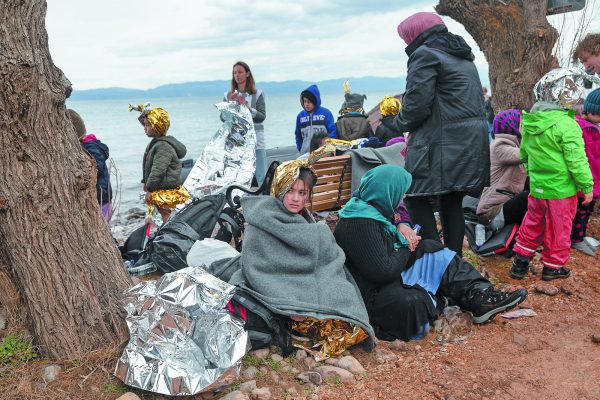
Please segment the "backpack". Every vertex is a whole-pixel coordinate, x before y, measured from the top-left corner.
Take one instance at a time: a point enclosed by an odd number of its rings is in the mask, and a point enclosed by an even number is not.
[[[247,292],[237,289],[234,294],[233,297],[227,305],[227,310],[236,317],[244,321],[245,325],[245,329],[248,333],[252,349],[258,349],[270,346],[272,344],[277,345],[281,350],[284,357],[292,353],[293,349],[291,339],[291,335],[287,326],[287,318],[274,313],[264,305]]]

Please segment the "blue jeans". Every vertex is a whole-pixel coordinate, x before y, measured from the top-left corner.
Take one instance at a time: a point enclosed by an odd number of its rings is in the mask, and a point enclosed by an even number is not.
[[[266,149],[255,149],[256,162],[255,175],[259,187],[261,186],[263,181],[264,181],[265,175],[267,171],[267,158]]]

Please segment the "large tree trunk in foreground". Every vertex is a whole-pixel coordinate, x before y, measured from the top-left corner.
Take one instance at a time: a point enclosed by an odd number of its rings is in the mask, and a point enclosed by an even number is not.
[[[493,1],[467,0],[440,0],[435,10],[440,14],[448,16],[461,23],[472,36],[486,56],[489,66],[489,71],[492,94],[492,105],[496,112],[509,108],[528,109],[534,104],[533,88],[536,82],[551,69],[553,63],[552,50],[558,36],[556,29],[549,24],[546,18],[547,0],[529,0],[523,1],[515,0]]]
[[[66,111],[65,100],[71,92],[70,83],[50,59],[45,22],[46,2],[35,0],[4,0],[0,10],[0,266],[18,290],[26,319],[35,342],[44,356],[55,358],[76,358],[83,352],[126,338],[126,329],[119,302],[120,294],[131,282],[121,264],[118,252],[98,208],[95,189],[95,168],[78,143]]]

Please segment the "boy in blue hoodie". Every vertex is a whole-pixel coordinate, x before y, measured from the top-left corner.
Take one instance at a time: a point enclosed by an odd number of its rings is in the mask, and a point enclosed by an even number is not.
[[[335,122],[334,118],[330,110],[321,106],[321,99],[319,90],[316,85],[311,85],[301,93],[300,99],[303,110],[298,115],[296,119],[296,127],[295,132],[296,146],[301,155],[309,152],[311,140],[314,134],[321,132],[326,132],[330,138],[337,138]]]

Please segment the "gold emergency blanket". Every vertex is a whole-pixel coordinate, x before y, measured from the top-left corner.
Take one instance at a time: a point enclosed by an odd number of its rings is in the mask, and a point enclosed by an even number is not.
[[[313,354],[316,361],[321,361],[330,357],[336,357],[340,355],[349,348],[364,341],[368,336],[363,329],[356,325],[343,321],[330,319],[320,320],[309,317],[299,321],[290,321],[290,328],[294,333],[298,333],[308,338],[308,341],[294,340],[292,345],[306,350]]]
[[[148,202],[148,215],[153,215],[154,207],[174,209],[177,205],[185,203],[189,198],[190,196],[187,190],[182,186],[177,187],[179,188],[174,189],[164,190],[160,190],[151,192],[151,196]]]

